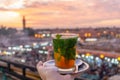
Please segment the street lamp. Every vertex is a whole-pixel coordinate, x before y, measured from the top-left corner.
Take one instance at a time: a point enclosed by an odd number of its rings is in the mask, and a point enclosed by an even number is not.
[[[101,60],[102,59],[105,57],[102,53],[100,56]]]
[[[117,60],[120,61],[120,57],[118,57]]]

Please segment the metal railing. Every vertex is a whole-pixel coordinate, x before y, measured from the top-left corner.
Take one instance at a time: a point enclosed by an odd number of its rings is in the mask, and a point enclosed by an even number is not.
[[[0,58],[0,68],[2,72],[3,73],[8,74],[17,78],[21,80],[41,80],[41,79],[38,74],[37,71],[38,70],[34,67],[28,65],[18,64],[20,63],[10,61]]]

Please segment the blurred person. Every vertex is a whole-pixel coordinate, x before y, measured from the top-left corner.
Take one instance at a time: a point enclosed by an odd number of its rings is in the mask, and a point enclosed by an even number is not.
[[[59,74],[57,71],[56,71],[50,68],[48,68],[44,67],[42,62],[40,62],[42,61],[38,62],[37,66],[36,66],[39,74],[42,80],[74,80],[74,79],[76,75],[77,74],[73,75],[75,74],[71,75],[70,74],[64,75]]]

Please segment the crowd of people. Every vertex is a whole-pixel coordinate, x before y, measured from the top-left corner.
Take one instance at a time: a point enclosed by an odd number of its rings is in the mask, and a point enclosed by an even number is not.
[[[90,67],[89,68],[88,70],[79,76],[80,78],[84,80],[84,79],[87,80],[108,80],[109,77],[110,79],[110,77],[115,75],[120,74],[120,68],[119,64],[117,64],[111,63],[105,60],[102,60],[102,61],[101,65],[98,65],[96,60],[92,59],[95,60],[93,62],[96,62],[93,64],[89,63],[85,58],[80,58],[83,60],[88,63]],[[35,50],[30,51],[32,52],[21,52],[23,53],[19,52],[17,52],[11,57],[23,59],[25,60],[24,63],[30,66],[32,66],[36,67],[36,66],[39,61],[43,61],[44,62],[48,60],[48,56],[49,57],[51,56],[53,59],[53,52],[52,52],[49,54],[41,54],[37,52],[39,51]],[[91,63],[92,61],[91,59]]]
[[[86,49],[97,50],[105,51],[118,52],[119,53],[120,52],[120,48],[119,43],[120,45],[120,39],[118,39],[114,38],[116,39],[112,39],[106,40],[108,39],[104,40],[99,40],[98,38],[98,41],[93,42],[89,42],[82,46],[81,47],[82,49]]]
[[[96,64],[93,65],[89,64],[90,66],[89,70],[82,74],[81,77],[85,78],[89,80],[109,80],[110,77],[116,75],[120,74],[120,66],[116,64],[112,64],[111,62],[111,67],[109,63],[103,60],[103,61],[101,65],[102,66],[99,66]]]

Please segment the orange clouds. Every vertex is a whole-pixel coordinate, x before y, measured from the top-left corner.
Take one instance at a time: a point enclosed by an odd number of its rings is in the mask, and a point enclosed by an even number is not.
[[[6,10],[13,11],[20,13],[22,15],[20,16],[25,15],[27,20],[27,26],[33,26],[37,28],[42,27],[42,28],[52,26],[51,28],[58,27],[67,26],[65,27],[75,26],[73,27],[80,26],[114,26],[112,25],[120,26],[120,14],[119,16],[120,10],[120,1],[118,0],[20,0],[21,1],[17,2],[19,0],[10,0],[12,1],[16,1],[17,5],[18,3],[19,5],[16,9],[14,6],[14,9],[10,7]],[[0,5],[1,10],[6,9],[6,8],[1,6],[2,5],[0,2]],[[22,25],[14,23],[17,24],[14,26],[20,26]],[[20,19],[17,19],[19,24],[20,23],[19,20]],[[12,6],[12,2],[10,3]]]

